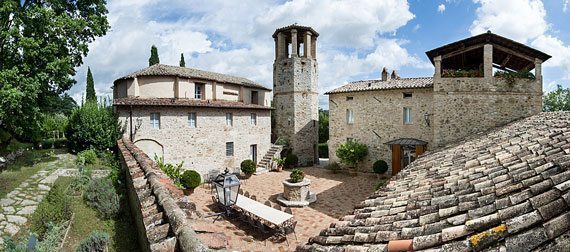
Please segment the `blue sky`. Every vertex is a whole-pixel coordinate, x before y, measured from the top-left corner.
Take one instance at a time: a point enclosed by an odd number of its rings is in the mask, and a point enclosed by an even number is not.
[[[366,79],[378,79],[382,68],[395,69],[403,77],[432,76],[433,68],[424,52],[451,42],[490,30],[495,33],[519,41],[554,56],[543,65],[544,92],[552,91],[558,84],[570,88],[570,0],[437,0],[433,1],[417,0],[367,0],[357,1],[311,0],[277,1],[245,0],[237,1],[213,0],[209,1],[191,0],[109,0],[108,5],[111,28],[107,35],[90,44],[90,51],[76,75],[78,83],[69,92],[78,102],[84,94],[86,69],[90,66],[95,78],[96,89],[99,96],[110,96],[113,80],[147,66],[151,44],[158,47],[161,63],[173,65],[178,65],[180,53],[184,53],[187,67],[196,68],[241,76],[254,80],[268,87],[272,87],[272,66],[274,58],[274,43],[271,36],[275,29],[296,22],[302,25],[311,26],[320,33],[317,48],[317,58],[319,65],[319,78],[320,106],[328,109],[328,99],[323,93],[351,81]]]

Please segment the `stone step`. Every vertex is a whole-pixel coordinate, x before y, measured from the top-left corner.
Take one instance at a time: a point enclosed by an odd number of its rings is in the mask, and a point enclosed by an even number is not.
[[[253,174],[256,175],[260,175],[268,172],[269,171],[265,168],[257,168],[255,173]]]
[[[150,247],[150,251],[154,252],[155,251],[159,252],[160,251],[175,251],[176,249],[176,241],[177,243],[176,237],[172,237],[167,239],[166,239],[157,243],[151,244]]]
[[[161,241],[167,238],[169,232],[170,226],[167,222],[167,224],[159,225],[151,227],[147,232],[147,237],[150,243],[156,243]]]

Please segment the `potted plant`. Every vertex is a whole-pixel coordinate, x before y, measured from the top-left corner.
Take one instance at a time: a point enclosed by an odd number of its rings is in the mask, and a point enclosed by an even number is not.
[[[272,159],[274,160],[276,164],[276,168],[277,172],[283,171],[282,170],[284,165],[286,161],[286,158],[276,158]]]
[[[367,156],[368,152],[368,147],[364,144],[359,143],[354,140],[350,140],[345,143],[341,144],[336,150],[336,154],[343,164],[347,165],[349,169],[349,173],[353,176],[356,176],[356,170],[357,164],[363,160]]]
[[[293,169],[290,175],[290,177],[289,182],[294,183],[298,183],[304,180],[304,172],[297,168],[295,169]]]
[[[200,185],[201,181],[201,175],[197,172],[193,170],[187,170],[182,173],[180,180],[181,184],[182,184],[184,195],[189,195],[193,193],[194,189]]]
[[[253,174],[256,172],[256,167],[255,163],[251,160],[248,159],[241,162],[240,167],[245,176],[245,178],[249,178]]]
[[[381,178],[379,177],[384,175],[383,174],[388,170],[388,164],[383,160],[377,160],[373,165],[373,170],[374,172],[377,176],[377,178]]]

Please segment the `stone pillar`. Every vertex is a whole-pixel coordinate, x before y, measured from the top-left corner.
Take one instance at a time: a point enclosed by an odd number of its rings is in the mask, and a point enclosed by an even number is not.
[[[217,83],[218,82],[214,81],[212,83],[212,100],[216,100],[217,98]]]
[[[275,46],[274,45],[275,55],[275,59],[279,58],[279,48],[278,37],[274,38],[274,44]]]
[[[541,81],[542,81],[542,71],[541,67],[542,63],[542,60],[535,58],[535,74],[536,80]]]
[[[317,37],[313,36],[312,35],[311,44],[311,55],[313,59],[316,59],[316,47]]]
[[[296,29],[292,29],[291,32],[291,51],[291,57],[297,57],[298,55],[298,46],[297,35],[297,31]]]
[[[434,59],[435,71],[434,78],[436,79],[441,78],[442,71],[441,67],[441,63],[442,59],[441,54],[440,56],[436,56]]]
[[[484,77],[487,78],[492,78],[493,76],[493,46],[490,44],[485,44],[484,46],[483,61]]]
[[[282,32],[279,32],[277,36],[277,58],[286,58],[287,56],[287,48],[285,36]]]
[[[305,34],[304,39],[304,57],[309,58],[311,58],[311,32],[307,31]]]

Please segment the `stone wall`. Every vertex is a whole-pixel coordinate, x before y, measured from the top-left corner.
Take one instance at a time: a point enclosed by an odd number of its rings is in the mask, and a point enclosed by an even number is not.
[[[174,186],[171,180],[157,168],[155,164],[144,152],[139,149],[126,138],[118,141],[122,166],[126,173],[128,195],[130,206],[137,229],[138,240],[142,251],[208,251],[207,247],[197,238],[197,234],[191,228],[188,214],[192,214],[188,209],[184,209],[179,206],[181,202],[177,200],[182,192]]]
[[[351,138],[367,145],[369,149],[369,154],[359,166],[358,170],[371,172],[373,163],[380,159],[385,160],[389,165],[390,169],[386,174],[391,174],[391,151],[385,143],[398,138],[415,138],[428,142],[428,150],[432,141],[432,128],[426,125],[423,114],[433,114],[433,93],[430,88],[406,89],[329,94],[329,110],[330,116],[329,127],[329,157],[331,162],[340,162],[335,153],[340,144],[346,142],[347,138]],[[412,109],[412,124],[403,124],[403,107],[408,107]],[[352,109],[354,116],[354,124],[347,124],[347,109]],[[403,93],[412,93],[412,98],[403,98]],[[350,101],[348,97],[353,97]]]
[[[515,120],[539,113],[542,109],[542,85],[541,80],[515,79],[514,83],[510,83],[503,79],[492,77],[488,78],[434,78],[434,115],[433,119],[434,135],[433,146],[438,147],[455,142],[473,134],[483,132],[496,127],[504,125]]]
[[[135,130],[133,141],[150,156],[154,157],[153,152],[161,149],[166,163],[179,163],[184,161],[184,168],[197,170],[200,174],[206,174],[211,170],[223,171],[227,167],[234,171],[239,168],[241,161],[250,158],[250,145],[257,144],[257,161],[261,160],[271,146],[270,138],[271,126],[269,110],[249,109],[224,109],[191,107],[133,107],[133,124],[136,125],[137,119],[142,119],[142,123],[139,129]],[[122,125],[126,125],[125,136],[129,137],[129,107],[116,107]],[[160,113],[160,129],[151,128],[150,121],[150,113]],[[196,112],[196,128],[189,128],[188,116],[189,112]],[[226,142],[234,142],[234,156],[226,157]],[[233,126],[226,126],[226,113],[233,113]],[[257,125],[251,125],[251,113],[256,113]]]
[[[317,85],[318,79],[318,66],[315,59],[295,56],[290,58],[281,58],[276,60],[274,64],[274,96],[273,100],[275,109],[275,123],[274,134],[278,137],[285,137],[289,140],[294,153],[298,156],[300,165],[310,165],[314,163],[317,156],[316,145],[318,141],[318,89]]]

